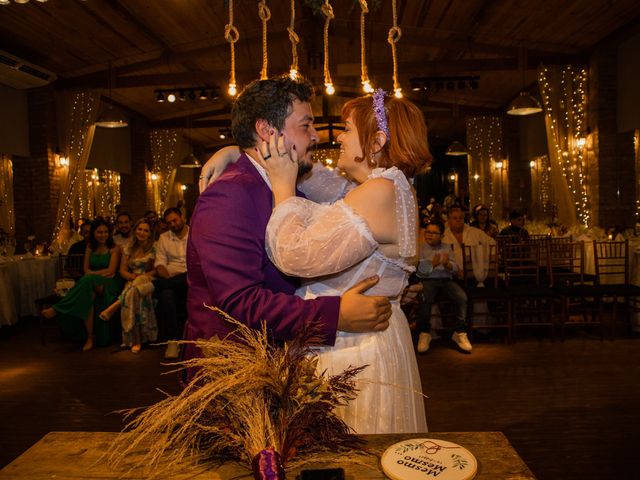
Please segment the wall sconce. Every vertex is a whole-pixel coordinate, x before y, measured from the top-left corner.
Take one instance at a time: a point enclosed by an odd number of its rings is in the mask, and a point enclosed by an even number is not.
[[[502,169],[503,167],[503,163],[502,161],[499,161],[495,162],[495,168],[498,169]]]
[[[536,166],[536,162],[532,160],[532,161],[529,162],[529,165],[531,169],[534,169]]]
[[[159,177],[158,176],[156,173],[151,173],[150,177],[151,181],[157,181]]]
[[[180,187],[180,188],[184,193],[187,189],[187,185],[183,184]]]
[[[477,180],[475,181],[479,180],[480,176],[480,175],[476,173],[476,174],[473,175],[474,180]]]

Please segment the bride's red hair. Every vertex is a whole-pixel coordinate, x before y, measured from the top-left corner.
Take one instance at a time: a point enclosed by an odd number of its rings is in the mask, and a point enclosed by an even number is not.
[[[384,146],[376,157],[377,167],[387,168],[395,166],[409,178],[425,171],[430,164],[432,159],[428,146],[427,129],[423,114],[417,106],[406,99],[387,96],[384,101],[390,137]],[[345,103],[342,109],[342,116],[345,120],[351,115],[357,131],[364,159],[372,158],[371,151],[376,134],[379,130],[374,113],[372,95],[353,99]]]

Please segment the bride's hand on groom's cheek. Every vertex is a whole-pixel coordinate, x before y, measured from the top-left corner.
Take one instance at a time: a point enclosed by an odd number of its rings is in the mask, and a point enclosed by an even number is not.
[[[344,293],[341,298],[338,330],[355,333],[385,330],[389,325],[389,319],[391,315],[391,305],[389,299],[383,296],[369,296],[362,294],[367,290],[373,286],[379,281],[379,277],[375,276],[364,280],[355,285]]]

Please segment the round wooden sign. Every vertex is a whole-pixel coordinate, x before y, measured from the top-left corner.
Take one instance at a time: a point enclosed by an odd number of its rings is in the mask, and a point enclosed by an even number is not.
[[[426,439],[422,438],[403,441],[390,446],[382,455],[381,462],[384,473],[393,480],[422,480],[436,478],[440,480],[469,480],[475,477],[477,470],[477,461],[473,454],[463,447],[454,443],[437,439]]]

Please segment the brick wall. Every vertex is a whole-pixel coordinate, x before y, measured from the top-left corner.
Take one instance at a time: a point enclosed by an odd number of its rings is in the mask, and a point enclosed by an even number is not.
[[[131,158],[131,174],[121,175],[121,204],[122,210],[130,213],[134,221],[142,217],[145,211],[151,208],[148,204],[147,186],[145,170],[150,160],[149,129],[147,124],[142,120],[134,118],[130,120],[131,142],[132,153]]]
[[[588,111],[588,120],[591,131],[593,149],[588,151],[589,185],[593,224],[604,227],[615,224],[631,227],[635,226],[636,200],[636,176],[633,146],[633,132],[618,133],[617,117],[618,87],[618,64],[617,45],[606,44],[598,48],[590,58],[590,65]]]
[[[50,242],[56,216],[58,193],[57,188],[52,186],[60,184],[54,181],[60,172],[49,158],[50,151],[55,151],[57,139],[55,98],[51,87],[29,90],[28,101],[30,158],[13,157],[14,185],[14,199],[16,230],[17,251],[21,251],[28,235],[35,235],[38,241]]]

